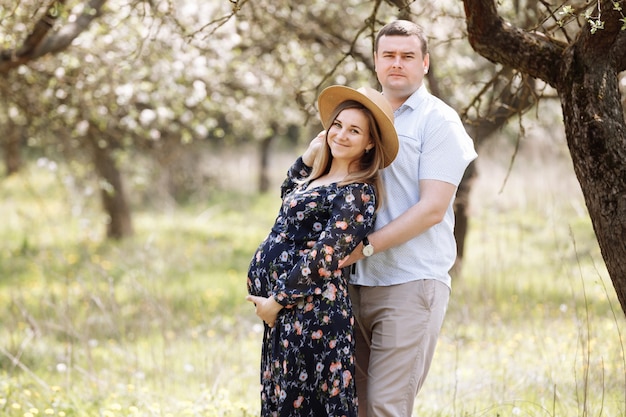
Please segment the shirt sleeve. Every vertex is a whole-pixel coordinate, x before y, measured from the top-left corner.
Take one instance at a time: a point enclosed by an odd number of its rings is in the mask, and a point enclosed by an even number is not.
[[[301,157],[299,157],[289,169],[286,177],[281,187],[281,198],[291,191],[300,184],[298,182],[308,177],[312,173],[312,168],[305,165]]]
[[[420,161],[418,178],[423,179],[433,179],[447,182],[458,186],[468,165],[477,156],[473,146],[473,142],[459,120],[444,120],[439,123],[430,123],[427,128],[423,145]]]
[[[322,294],[325,281],[343,273],[338,267],[339,261],[351,253],[373,227],[375,218],[375,195],[373,186],[369,184],[350,184],[340,188],[340,192],[334,198],[331,205],[331,214],[327,223],[313,247],[301,250],[291,271],[284,273],[278,278],[274,291],[274,296],[277,302],[284,306],[294,304],[306,296]]]

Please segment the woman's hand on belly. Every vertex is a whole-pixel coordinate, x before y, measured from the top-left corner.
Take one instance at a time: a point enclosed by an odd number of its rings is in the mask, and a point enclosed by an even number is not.
[[[276,301],[273,297],[263,297],[248,295],[245,300],[252,302],[255,306],[255,311],[257,316],[267,323],[269,327],[274,327],[278,313],[282,310],[283,306]]]

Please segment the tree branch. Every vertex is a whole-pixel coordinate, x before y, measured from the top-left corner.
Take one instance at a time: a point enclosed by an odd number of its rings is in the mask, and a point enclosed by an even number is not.
[[[44,15],[36,22],[32,31],[24,41],[23,45],[16,50],[8,50],[0,51],[0,74],[6,74],[12,69],[50,53],[58,52],[68,47],[77,36],[84,31],[93,20],[98,17],[106,0],[90,0],[76,20],[67,24],[58,31],[50,34],[54,24],[60,14],[59,9],[64,6],[66,0],[54,0]]]
[[[84,7],[83,11],[74,21],[63,26],[60,30],[44,39],[34,53],[33,60],[49,53],[56,53],[68,47],[73,41],[77,37],[87,28],[92,21],[101,15],[101,12],[106,0],[90,0]]]
[[[52,28],[56,19],[59,15],[58,11],[63,5],[66,0],[56,0],[51,3],[46,12],[35,24],[32,31],[25,39],[23,45],[15,50],[4,50],[0,52],[0,73],[6,73],[11,69],[29,61],[35,50],[47,35]]]
[[[537,32],[526,32],[504,21],[497,13],[495,2],[491,0],[464,0],[464,4],[467,21],[469,42],[476,52],[493,62],[498,63],[515,68],[536,78],[541,79],[554,87],[558,82],[559,66],[557,65],[564,50],[567,45]]]

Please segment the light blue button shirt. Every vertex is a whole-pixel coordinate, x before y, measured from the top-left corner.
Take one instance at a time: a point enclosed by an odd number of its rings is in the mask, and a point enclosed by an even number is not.
[[[400,145],[398,155],[391,165],[383,170],[383,179],[386,195],[383,206],[378,212],[375,229],[380,229],[418,202],[420,198],[419,181],[423,179],[439,180],[458,186],[469,163],[477,157],[472,140],[467,133],[456,111],[427,91],[423,84],[394,114]],[[351,283],[366,286],[388,286],[420,279],[436,279],[451,287],[450,271],[456,259],[456,245],[453,232],[454,228],[453,200],[451,201],[442,222],[433,226],[423,233],[399,246],[378,253],[357,263],[355,272],[351,277]]]

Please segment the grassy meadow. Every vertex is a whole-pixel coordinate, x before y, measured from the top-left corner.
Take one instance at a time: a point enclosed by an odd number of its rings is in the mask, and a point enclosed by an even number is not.
[[[29,164],[20,175],[0,180],[0,416],[13,417],[56,416],[255,416],[258,412],[258,363],[262,328],[245,300],[245,277],[250,256],[271,225],[278,207],[278,182],[292,156],[277,161],[276,191],[262,197],[242,190],[208,193],[205,199],[177,208],[135,210],[134,217],[136,236],[122,242],[103,241],[104,220],[97,195],[70,181],[67,168],[46,162]],[[471,223],[462,275],[454,279],[450,305],[430,375],[416,401],[415,416],[490,416],[626,416],[625,319],[602,261],[578,186],[567,157],[533,154],[520,157],[512,169],[487,155],[479,164],[480,176],[473,189]]]

